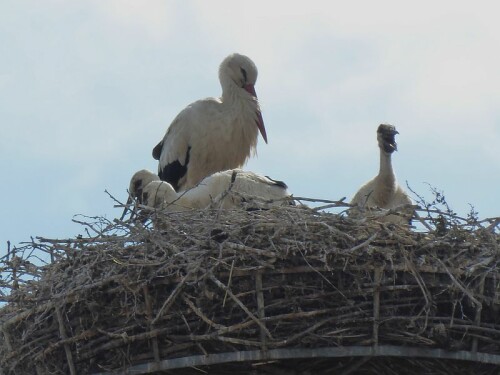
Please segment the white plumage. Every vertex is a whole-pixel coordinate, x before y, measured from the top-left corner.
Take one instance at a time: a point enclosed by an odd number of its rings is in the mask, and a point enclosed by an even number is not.
[[[219,68],[219,77],[222,88],[222,96],[218,98],[209,98],[197,101],[189,105],[177,115],[169,127],[163,139],[153,150],[153,157],[159,161],[159,179],[170,183],[176,191],[184,190],[196,185],[204,178],[216,172],[241,167],[255,151],[259,129],[267,144],[267,137],[259,105],[254,86],[256,82],[258,73],[255,65],[248,57],[235,53],[224,59]]]
[[[272,206],[283,205],[291,203],[285,199],[290,195],[287,190],[287,186],[282,182],[258,175],[252,172],[235,169],[216,173],[203,179],[197,186],[180,193],[176,192],[169,183],[161,181],[153,181],[143,188],[143,202],[150,207],[160,208],[170,211],[181,211],[191,209],[202,209],[213,205],[224,209],[238,207],[266,208]]]
[[[367,209],[376,207],[386,209],[394,209],[403,206],[407,206],[413,203],[402,187],[397,183],[391,160],[392,153],[397,150],[397,145],[395,141],[395,135],[399,134],[393,125],[381,124],[377,130],[377,138],[380,151],[380,165],[379,174],[360,188],[352,200],[350,204],[358,206],[350,210],[350,215],[354,216],[358,216]],[[403,224],[409,224],[414,209],[408,208],[406,210],[402,210],[403,216],[395,215],[382,216],[381,221]]]

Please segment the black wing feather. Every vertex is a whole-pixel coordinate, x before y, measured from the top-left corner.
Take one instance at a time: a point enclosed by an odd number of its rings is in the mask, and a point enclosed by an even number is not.
[[[163,148],[163,141],[161,141],[154,147],[152,151],[152,155],[155,160],[160,160],[161,153]]]
[[[284,189],[287,189],[288,187],[286,183],[282,181],[276,180],[273,179],[268,176],[264,176],[270,180],[276,185]]]
[[[179,188],[179,181],[182,177],[186,175],[190,156],[190,151],[191,147],[189,146],[187,150],[186,157],[185,165],[183,165],[177,160],[167,165],[163,168],[159,167],[159,176],[161,180],[170,183],[177,192]],[[153,157],[155,151],[153,149]]]

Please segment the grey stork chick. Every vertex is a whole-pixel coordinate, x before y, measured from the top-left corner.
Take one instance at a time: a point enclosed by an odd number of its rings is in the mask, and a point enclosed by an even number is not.
[[[377,138],[380,151],[380,167],[378,175],[362,186],[354,196],[350,203],[355,206],[349,212],[350,216],[358,217],[364,212],[366,213],[370,208],[395,209],[399,207],[412,205],[412,201],[404,190],[397,182],[395,174],[392,165],[392,155],[397,149],[397,145],[395,137],[398,132],[394,126],[386,124],[381,124],[377,130]],[[395,215],[381,216],[380,221],[402,224],[409,224],[413,215],[413,209],[407,208],[400,211],[403,216]]]
[[[287,199],[290,195],[284,182],[274,180],[251,172],[235,169],[216,173],[205,178],[198,185],[183,192],[176,192],[172,185],[163,181],[151,181],[143,190],[143,201],[148,206],[169,211],[181,211],[214,207],[225,209],[236,208],[266,208],[290,204],[290,200]]]
[[[162,141],[152,151],[154,159],[159,160],[158,174],[161,180],[168,182],[177,191],[185,190],[196,185],[204,178],[214,173],[243,166],[249,157],[256,152],[258,130],[267,144],[267,136],[255,88],[258,72],[252,60],[246,56],[234,53],[224,59],[219,68],[219,78],[222,88],[222,96],[199,100],[189,105],[177,115],[170,125]]]

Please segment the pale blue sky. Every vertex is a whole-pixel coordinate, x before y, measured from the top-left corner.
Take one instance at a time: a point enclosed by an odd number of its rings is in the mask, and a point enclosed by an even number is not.
[[[258,143],[258,157],[251,160],[245,168],[286,181],[294,195],[328,199],[351,198],[359,186],[378,172],[378,153],[375,130],[380,122],[392,123],[400,132],[394,162],[398,179],[429,197],[427,182],[444,191],[450,205],[460,213],[466,213],[471,203],[483,217],[499,216],[500,156],[500,40],[499,7],[492,2],[422,1],[322,1],[298,2],[258,0],[249,2],[224,1],[38,0],[3,0],[0,4],[0,205],[0,255],[5,252],[7,239],[16,244],[33,236],[70,237],[84,231],[71,221],[74,214],[103,215],[111,219],[122,214],[104,192],[105,188],[124,202],[129,179],[139,169],[157,170],[151,152],[176,114],[193,100],[221,94],[216,69],[227,54],[237,52],[251,56],[260,71],[256,87],[261,103],[270,144]]]

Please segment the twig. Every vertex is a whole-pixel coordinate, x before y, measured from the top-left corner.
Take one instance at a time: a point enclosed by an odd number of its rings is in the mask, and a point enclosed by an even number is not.
[[[171,306],[189,278],[199,270],[200,266],[199,264],[188,272],[178,284],[162,305],[155,318],[151,321],[151,325],[154,325]]]
[[[345,254],[346,253],[352,253],[358,250],[367,246],[377,238],[378,234],[377,232],[373,234],[368,238],[368,239],[357,245],[349,249],[341,251]]]
[[[232,275],[233,273],[235,260],[233,259],[230,270],[228,283],[227,285],[228,291],[231,285],[232,277]],[[225,293],[222,306],[225,307],[228,292],[226,289],[226,293]]]
[[[269,338],[272,339],[272,336],[268,330],[265,326],[254,314],[250,312],[246,306],[232,293],[230,289],[221,282],[211,273],[209,275],[210,280],[211,280],[220,288],[228,293],[231,298],[237,305],[241,307],[244,312],[256,323],[260,326]]]

